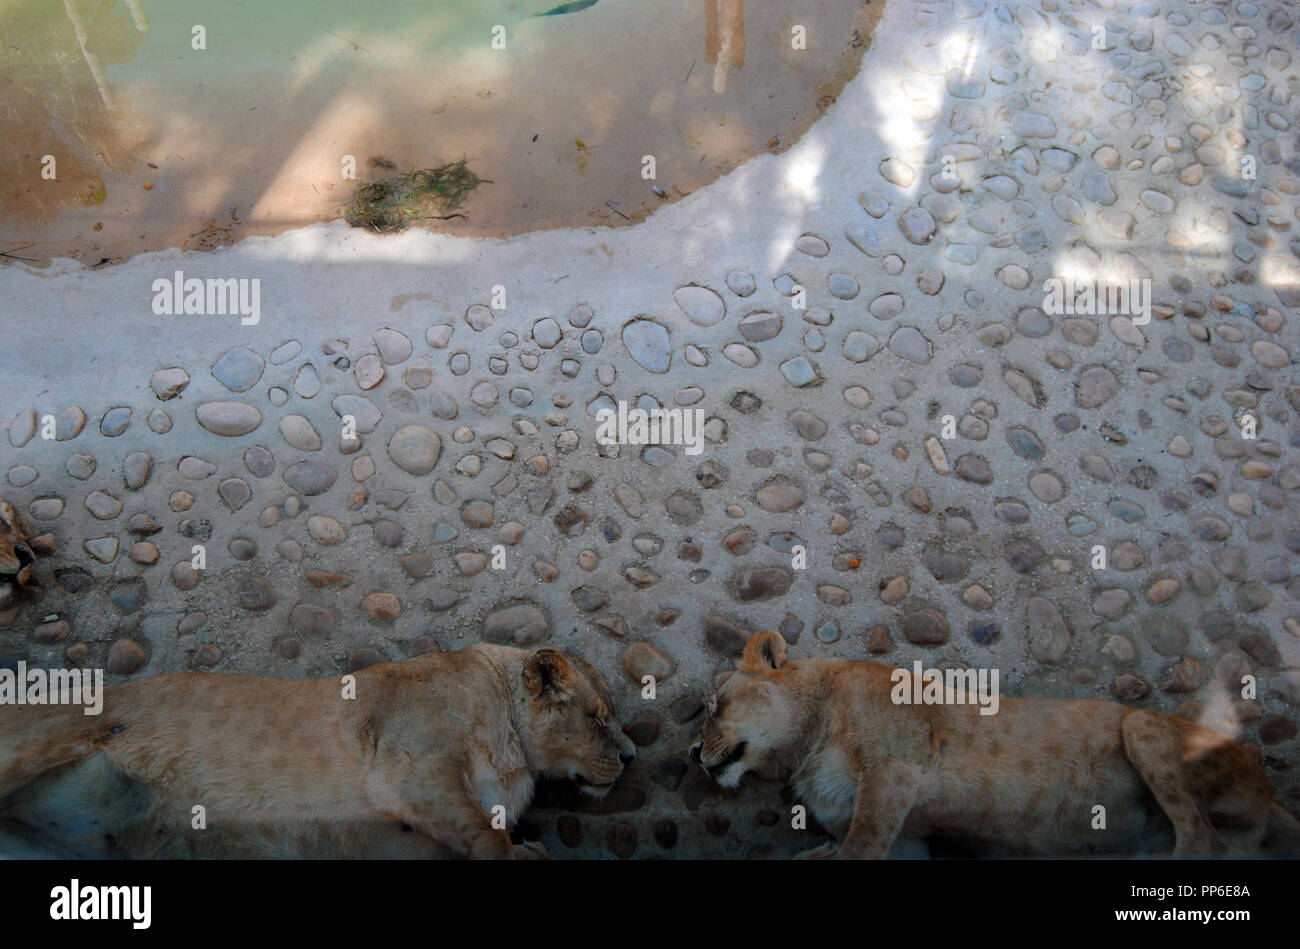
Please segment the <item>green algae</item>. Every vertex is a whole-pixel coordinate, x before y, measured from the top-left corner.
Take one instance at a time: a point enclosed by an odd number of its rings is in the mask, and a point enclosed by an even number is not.
[[[467,160],[463,158],[458,161],[413,171],[360,185],[345,210],[344,217],[349,225],[381,232],[399,230],[421,219],[445,219],[461,215],[457,213],[464,200],[479,184],[490,181],[482,179],[468,168]]]

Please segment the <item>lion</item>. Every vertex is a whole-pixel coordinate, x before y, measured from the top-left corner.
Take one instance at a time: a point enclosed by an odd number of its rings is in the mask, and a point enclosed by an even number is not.
[[[1001,699],[995,715],[982,715],[976,704],[896,704],[891,696],[901,675],[905,682],[913,674],[878,662],[817,658],[789,661],[787,643],[777,632],[763,631],[750,637],[734,672],[722,672],[691,755],[723,787],[736,788],[747,773],[786,780],[816,819],[840,841],[800,853],[799,857],[885,858],[897,839],[939,839],[976,855],[1084,856],[1096,853],[1130,853],[1155,839],[1166,853],[1172,828],[1174,857],[1257,852],[1267,826],[1293,845],[1300,837],[1300,824],[1279,806],[1254,749],[1180,717],[1105,701]]]
[[[83,705],[16,706],[0,715],[0,818],[14,852],[81,857],[548,858],[540,843],[513,844],[509,831],[530,803],[538,777],[573,779],[591,797],[608,793],[636,752],[621,728],[608,687],[590,663],[552,648],[529,650],[482,643],[454,653],[435,653],[369,667],[341,679],[296,680],[188,672],[145,678],[104,688],[102,715],[87,715]]]
[[[33,582],[31,567],[36,558],[29,545],[29,534],[10,502],[0,499],[0,609],[6,608],[13,603],[18,588],[29,585]]]

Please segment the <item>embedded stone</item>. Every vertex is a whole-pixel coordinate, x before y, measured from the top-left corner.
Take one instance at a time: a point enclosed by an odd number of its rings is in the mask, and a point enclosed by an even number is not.
[[[308,419],[301,415],[292,414],[280,419],[279,428],[282,436],[291,447],[301,451],[318,451],[322,446],[322,441],[320,435]]]
[[[622,667],[625,675],[634,683],[641,685],[645,676],[652,676],[657,683],[661,683],[673,675],[677,667],[676,662],[669,656],[647,643],[641,642],[632,644],[625,652],[622,661]]]
[[[924,609],[911,612],[905,618],[903,624],[903,632],[908,641],[917,645],[939,645],[947,642],[950,632],[948,622],[942,613],[931,609]]]
[[[711,326],[721,321],[725,315],[725,305],[721,297],[714,291],[706,287],[695,285],[688,285],[677,288],[674,292],[674,300],[691,321],[701,326]],[[753,277],[747,274],[734,275],[740,290],[732,285],[732,290],[741,296],[747,296],[753,293]],[[730,287],[732,281],[730,275],[728,279]]]
[[[326,492],[335,482],[338,473],[332,468],[315,462],[304,461],[295,464],[286,469],[282,476],[285,482],[303,495],[314,496]]]
[[[188,385],[190,381],[190,376],[184,369],[177,367],[172,367],[155,371],[150,380],[150,387],[160,401],[166,401],[176,398]]]
[[[261,378],[265,363],[261,356],[246,347],[236,346],[225,352],[212,367],[212,374],[225,386],[233,392],[242,392],[248,390]]]
[[[262,420],[261,412],[254,406],[244,403],[230,401],[206,402],[196,409],[196,418],[204,428],[215,434],[228,437],[237,437],[250,433],[258,427]]]
[[[630,322],[623,327],[622,338],[629,354],[638,365],[652,373],[666,373],[671,363],[671,349],[669,332],[667,328],[649,319],[639,318]]]
[[[1070,645],[1071,639],[1070,631],[1058,609],[1052,602],[1041,597],[1031,597],[1027,603],[1026,622],[1029,635],[1029,650],[1039,661],[1050,664],[1055,664],[1061,661]]]
[[[381,359],[386,365],[396,365],[405,361],[413,351],[413,345],[411,341],[405,334],[390,328],[383,328],[375,332],[373,339]]]
[[[523,602],[502,607],[488,614],[484,621],[482,636],[489,642],[525,647],[545,639],[550,634],[549,621],[545,612],[535,604]]]
[[[391,459],[403,470],[412,475],[421,476],[429,473],[435,466],[441,452],[441,442],[438,434],[428,427],[416,424],[409,424],[401,427],[393,435],[388,444],[388,452]]]
[[[316,515],[309,518],[307,524],[308,532],[318,543],[328,546],[340,543],[346,538],[346,530],[340,522],[332,518],[321,515]]]

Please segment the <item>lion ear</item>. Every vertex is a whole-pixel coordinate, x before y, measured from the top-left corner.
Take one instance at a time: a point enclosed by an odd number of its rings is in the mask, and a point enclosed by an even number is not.
[[[742,658],[736,667],[748,671],[766,671],[779,669],[786,664],[788,658],[787,645],[784,639],[778,632],[769,630],[756,633],[747,641]]]
[[[576,679],[576,673],[562,653],[552,649],[547,648],[536,651],[526,662],[521,676],[528,694],[535,698],[545,697],[557,700],[564,700],[571,696]]]

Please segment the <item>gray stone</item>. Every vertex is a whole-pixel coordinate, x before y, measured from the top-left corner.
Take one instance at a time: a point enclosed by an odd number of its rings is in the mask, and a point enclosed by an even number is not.
[[[879,348],[879,344],[873,335],[857,330],[853,330],[846,335],[843,346],[843,355],[852,362],[864,362],[877,352]]]
[[[420,476],[427,474],[434,468],[441,452],[441,441],[437,433],[425,426],[414,424],[408,424],[398,429],[393,435],[388,444],[388,452],[391,459],[401,468],[409,474]]]
[[[783,567],[757,567],[743,570],[733,575],[730,584],[732,597],[741,602],[761,601],[785,595],[789,591],[792,579],[790,571]]]
[[[218,435],[230,437],[238,437],[253,431],[261,424],[262,416],[259,410],[249,404],[231,401],[218,401],[201,404],[196,410],[196,418],[204,428]]]
[[[108,410],[101,419],[100,428],[101,433],[107,437],[116,437],[121,435],[129,425],[132,413],[131,407],[119,406]]]
[[[335,482],[337,474],[333,468],[314,462],[303,461],[292,465],[283,472],[283,480],[300,493],[307,496],[314,496],[326,492]]]
[[[799,388],[821,383],[821,379],[812,363],[803,356],[796,356],[781,363],[780,368],[783,375],[791,386]]]
[[[680,307],[694,323],[703,326],[713,326],[725,316],[725,306],[720,296],[710,289],[701,286],[689,285],[678,288],[674,293],[674,298]],[[755,288],[752,275],[734,273],[728,277],[729,286],[739,295],[747,296],[753,293]],[[593,352],[598,350],[599,346],[586,351]]]
[[[926,337],[913,327],[901,327],[892,334],[889,341],[889,348],[896,354],[911,361],[923,364],[929,361],[930,355],[930,345]]]
[[[153,463],[152,457],[148,452],[137,451],[129,454],[124,460],[123,467],[124,482],[127,490],[137,490],[146,484],[151,474]]]
[[[409,358],[413,351],[413,345],[411,341],[405,334],[390,328],[383,328],[375,332],[373,339],[380,358],[387,365],[397,365]]]
[[[761,342],[773,339],[780,333],[782,326],[782,319],[779,314],[761,311],[747,315],[739,324],[740,332],[745,339],[751,342]]]
[[[341,419],[350,415],[355,421],[355,429],[358,434],[368,434],[374,431],[382,417],[380,410],[368,399],[362,396],[352,395],[341,395],[334,398],[331,403],[334,411]]]
[[[860,288],[857,280],[849,275],[841,273],[831,273],[827,279],[828,289],[832,296],[844,300],[851,300],[857,296]]]
[[[190,376],[184,369],[177,367],[172,367],[155,371],[150,380],[150,387],[160,401],[166,401],[177,397],[188,385],[190,381]]]
[[[671,363],[671,349],[669,332],[667,328],[649,319],[639,318],[630,322],[623,327],[622,338],[629,354],[638,365],[650,372],[657,373],[666,373]]]
[[[282,436],[291,447],[301,451],[318,451],[322,446],[321,437],[309,420],[302,415],[292,414],[282,418],[278,426]]]
[[[939,645],[947,642],[950,632],[948,623],[943,614],[934,609],[914,610],[903,619],[903,633],[908,641],[916,645]]]
[[[123,506],[122,502],[116,498],[102,491],[95,491],[85,498],[85,506],[96,519],[103,520],[110,520],[115,518],[121,513]]]
[[[899,216],[899,226],[905,238],[914,245],[927,245],[935,233],[936,225],[934,217],[922,207],[912,207]]]
[[[212,375],[231,391],[238,392],[246,391],[256,384],[263,372],[265,363],[261,356],[246,347],[236,346],[226,351],[211,368]]]
[[[482,633],[484,640],[495,643],[526,647],[545,639],[550,633],[549,621],[544,610],[532,603],[521,602],[497,608],[485,618]]]

